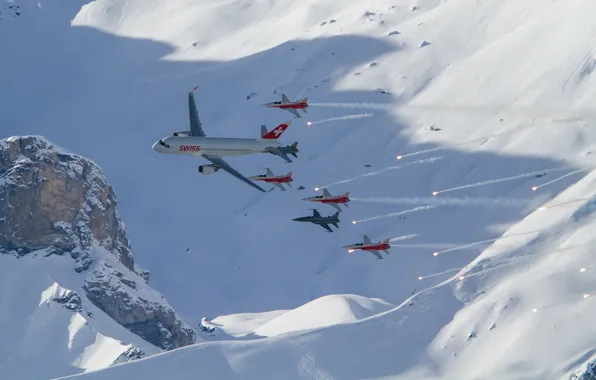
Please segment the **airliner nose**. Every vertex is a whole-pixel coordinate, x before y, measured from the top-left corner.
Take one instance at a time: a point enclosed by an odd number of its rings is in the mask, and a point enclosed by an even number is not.
[[[157,148],[158,142],[156,142],[152,145],[152,149],[155,151],[157,151]]]

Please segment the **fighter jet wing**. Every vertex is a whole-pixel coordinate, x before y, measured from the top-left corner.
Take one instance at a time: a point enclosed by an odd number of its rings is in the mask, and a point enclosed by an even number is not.
[[[286,108],[286,110],[294,114],[297,118],[301,118],[300,114],[294,109],[290,108]]]
[[[278,148],[280,147],[267,147],[266,150],[272,154],[277,155],[281,157],[288,162],[292,162],[292,160],[283,152]]]
[[[331,195],[327,189],[325,188],[323,188],[323,193],[324,197],[331,197]]]
[[[274,183],[274,185],[283,191],[287,191],[286,190],[280,183]]]
[[[202,157],[221,168],[221,169],[225,171],[246,183],[255,188],[263,192],[267,192],[259,186],[254,183],[250,180],[234,169],[228,164],[220,157],[215,155],[203,154]]]
[[[284,94],[282,92],[281,96],[282,98],[282,102],[285,103],[291,103],[291,102],[288,97]]]
[[[369,252],[377,257],[377,259],[383,259],[383,258],[378,251],[374,250],[369,250],[371,251],[367,251]]]
[[[326,203],[330,206],[336,209],[337,211],[342,212],[342,211],[338,204],[334,203]]]
[[[266,173],[268,177],[273,177],[274,175],[274,173],[268,168],[266,168]]]
[[[315,209],[311,210],[313,211],[313,216],[315,217],[319,217],[321,216],[319,212]]]
[[[365,244],[371,244],[371,240],[365,235],[363,235],[363,240]]]
[[[330,232],[333,232],[331,228],[327,225],[329,224],[324,223],[326,224],[319,224],[320,226],[324,228]]]
[[[188,96],[189,116],[190,128],[191,136],[195,136],[204,137],[206,136],[202,128],[202,124],[200,121],[194,98],[194,92],[198,87],[194,87],[189,93]]]

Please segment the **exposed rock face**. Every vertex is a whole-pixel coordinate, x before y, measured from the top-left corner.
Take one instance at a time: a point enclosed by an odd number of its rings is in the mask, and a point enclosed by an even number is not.
[[[84,289],[89,300],[130,331],[140,336],[146,340],[166,350],[177,348],[194,343],[196,337],[194,331],[179,320],[172,309],[165,307],[159,302],[155,300],[150,300],[136,294],[136,290],[142,286],[128,277],[108,263],[102,263],[101,267],[95,270],[91,276],[85,280]]]
[[[156,346],[166,349],[171,349],[194,343],[195,332],[180,320],[162,297],[148,286],[149,272],[138,267],[135,263],[123,223],[116,210],[116,197],[99,167],[94,163],[80,156],[64,152],[41,136],[25,136],[0,140],[0,254],[11,254],[19,257],[38,250],[58,255],[69,254],[75,261],[75,271],[86,275],[83,288],[87,299],[123,326]],[[56,301],[73,307],[82,303],[76,294]]]
[[[53,301],[62,305],[67,309],[73,311],[78,312],[82,312],[82,301],[80,297],[76,292],[69,290],[65,294],[61,295],[55,295],[52,299]]]
[[[118,364],[125,363],[130,361],[139,359],[145,357],[145,352],[141,349],[137,347],[133,346],[131,346],[131,347],[120,355],[112,364]]]
[[[0,218],[0,248],[23,255],[35,250],[51,247],[56,254],[69,253],[78,263],[77,271],[87,270],[91,262],[89,250],[93,244],[97,243],[118,256],[120,262],[134,272],[134,261],[123,223],[116,211],[116,198],[112,189],[107,183],[99,167],[90,161],[79,156],[64,153],[56,149],[46,140],[40,137],[30,136],[8,139],[0,148],[0,186]]]
[[[588,380],[596,378],[596,361],[592,361],[585,363],[585,368],[583,368],[575,372],[570,375],[569,380]]]

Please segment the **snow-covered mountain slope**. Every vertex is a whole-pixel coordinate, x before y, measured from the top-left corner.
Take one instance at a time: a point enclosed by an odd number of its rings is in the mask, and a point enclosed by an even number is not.
[[[138,266],[132,255],[125,228],[116,210],[116,197],[99,167],[85,158],[66,152],[40,136],[25,136],[0,140],[0,329],[2,336],[0,343],[0,378],[39,379],[83,372],[194,343],[197,334],[179,319],[163,297],[148,285],[149,273]]]
[[[591,18],[596,6],[588,0],[421,1],[414,3],[380,1],[158,1],[97,0],[92,2],[21,4],[21,16],[0,23],[0,46],[10,53],[0,63],[0,101],[10,112],[0,114],[0,123],[8,134],[39,133],[102,164],[115,189],[139,260],[153,272],[152,282],[187,320],[216,322],[219,316],[254,314],[254,325],[241,317],[225,327],[227,339],[236,335],[244,341],[209,342],[82,376],[101,379],[140,376],[194,378],[198,373],[217,378],[300,378],[316,372],[320,378],[378,378],[382,376],[464,378],[558,378],[590,358],[592,325],[573,315],[540,312],[557,295],[589,310],[590,283],[580,277],[576,264],[588,268],[589,242],[569,258],[569,268],[558,264],[560,231],[590,229],[589,223],[566,218],[591,197],[588,174],[593,164],[593,77],[596,22]],[[281,140],[285,143],[299,142],[299,158],[289,165],[272,154],[226,160],[245,175],[260,174],[267,167],[280,174],[292,169],[296,183],[307,190],[261,194],[227,174],[199,177],[196,167],[203,160],[157,155],[149,148],[157,139],[188,127],[185,93],[196,83],[199,114],[209,136],[259,137],[259,125],[294,121]],[[335,310],[330,318],[282,322],[288,334],[256,339],[257,330],[314,300],[331,305],[332,295],[352,294],[397,305],[394,309],[356,321]],[[312,205],[300,199],[313,193],[313,187],[327,187],[331,193],[350,191],[351,206],[340,215],[340,227],[331,234],[314,225],[293,223],[292,218],[309,214]],[[348,254],[339,247],[359,241],[365,232],[372,240],[393,238],[391,254],[381,261],[366,253]],[[282,91],[292,99],[309,96],[308,118],[292,119],[291,114],[258,106],[278,99]],[[583,200],[537,211],[544,203],[578,181],[560,201],[577,196]],[[506,264],[501,268],[434,288],[451,277]],[[584,331],[552,350],[536,337],[558,345],[569,328]],[[505,238],[478,258],[483,248],[508,231],[522,234]],[[577,284],[554,292],[550,283]],[[525,257],[528,239],[539,239]],[[321,214],[334,213],[329,206],[319,206]],[[518,341],[515,351],[505,344]],[[497,341],[501,354],[492,354]],[[484,326],[488,317],[496,327]]]
[[[18,259],[11,256],[0,256],[0,281],[2,288],[0,295],[0,325],[3,337],[0,347],[2,354],[0,373],[4,378],[36,379],[60,376],[107,367],[117,360],[121,354],[130,349],[146,355],[157,354],[160,350],[124,328],[87,300],[81,288],[77,274],[71,269],[72,259],[65,257],[43,257],[44,252],[40,252]],[[66,288],[59,284],[67,284],[72,288]]]

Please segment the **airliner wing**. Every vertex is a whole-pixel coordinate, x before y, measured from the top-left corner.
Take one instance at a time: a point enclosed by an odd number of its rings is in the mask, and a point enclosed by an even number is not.
[[[195,136],[204,137],[206,136],[202,128],[202,124],[200,121],[194,98],[194,92],[198,87],[194,87],[188,94],[189,120],[191,136]]]
[[[265,190],[260,187],[234,169],[228,164],[220,157],[215,155],[203,154],[202,157],[221,168],[221,169],[225,171],[246,183],[255,188],[265,193]]]

